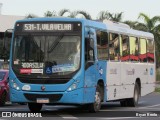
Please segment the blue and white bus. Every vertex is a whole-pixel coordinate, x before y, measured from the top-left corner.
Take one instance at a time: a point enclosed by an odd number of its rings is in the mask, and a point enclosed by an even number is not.
[[[155,55],[154,36],[150,33],[134,30],[125,24],[112,22],[104,20],[103,22],[93,21],[84,19],[70,18],[36,18],[32,19],[20,20],[15,23],[12,39],[10,57],[10,71],[9,75],[10,81],[10,97],[12,102],[21,103],[27,103],[31,112],[40,111],[43,104],[63,104],[86,105],[89,111],[96,112],[100,110],[102,102],[113,101],[120,101],[121,106],[136,106],[138,103],[139,97],[153,92],[155,88]]]

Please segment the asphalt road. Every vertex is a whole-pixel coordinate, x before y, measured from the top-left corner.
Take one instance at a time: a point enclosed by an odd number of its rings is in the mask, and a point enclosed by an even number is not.
[[[34,117],[29,118],[29,120],[45,120],[51,120],[49,119],[55,120],[53,119],[60,120],[66,120],[64,119],[71,120],[76,119],[76,120],[80,119],[87,120],[91,120],[89,119],[96,120],[98,119],[103,120],[121,120],[128,119],[135,120],[139,119],[150,120],[159,120],[160,118],[160,93],[152,93],[150,94],[141,98],[139,102],[139,106],[134,108],[135,107],[121,107],[119,102],[111,102],[103,104],[102,109],[97,113],[90,113],[87,111],[82,109],[82,108],[75,106],[62,106],[64,105],[58,106],[56,105],[52,106],[44,105],[41,113],[35,114],[30,113],[28,108],[27,105],[9,104],[0,108],[0,120],[19,120],[26,119],[28,118],[24,118],[20,117],[23,115],[36,116],[43,116],[38,118]],[[2,112],[8,112],[7,114],[12,114],[12,118],[8,117],[2,117]],[[6,113],[3,113],[4,116]]]

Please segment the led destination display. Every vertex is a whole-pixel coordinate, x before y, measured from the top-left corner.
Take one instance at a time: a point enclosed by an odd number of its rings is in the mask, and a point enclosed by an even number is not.
[[[81,32],[82,28],[82,26],[80,22],[76,22],[72,23],[68,22],[69,23],[63,22],[65,23],[61,22],[42,22],[44,23],[38,22],[33,22],[29,23],[17,23],[16,26],[16,32],[64,32],[64,31],[68,32],[77,31]]]
[[[50,23],[46,24],[24,24],[23,26],[23,30],[26,31],[70,31],[74,28],[72,28],[72,24],[55,24]]]

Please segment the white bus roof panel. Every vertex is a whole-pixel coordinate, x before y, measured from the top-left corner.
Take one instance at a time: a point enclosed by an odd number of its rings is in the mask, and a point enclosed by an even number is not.
[[[109,21],[103,21],[104,24],[106,24],[108,32],[109,31],[114,32],[122,34],[127,34],[132,36],[133,35],[134,36],[148,38],[153,39],[154,37],[152,33],[140,31],[139,30],[135,30],[131,28],[126,24],[120,23],[115,23],[111,21],[107,22]]]

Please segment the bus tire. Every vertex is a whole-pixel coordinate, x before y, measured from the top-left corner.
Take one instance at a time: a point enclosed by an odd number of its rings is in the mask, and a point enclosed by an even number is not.
[[[127,100],[128,104],[128,106],[132,107],[136,107],[138,105],[138,101],[140,96],[140,88],[138,84],[136,82],[134,89],[134,93],[133,98],[131,98]]]
[[[120,101],[121,107],[127,107],[128,105],[127,99]]]
[[[90,104],[89,104],[88,108],[89,106],[89,112],[90,112],[94,113],[99,111],[101,108],[102,94],[102,90],[98,84],[96,89],[95,96],[95,102]]]
[[[8,94],[4,91],[1,96],[0,101],[0,106],[4,106],[6,101],[7,95]]]
[[[28,103],[28,107],[31,112],[40,112],[42,108],[42,104],[36,103]]]

